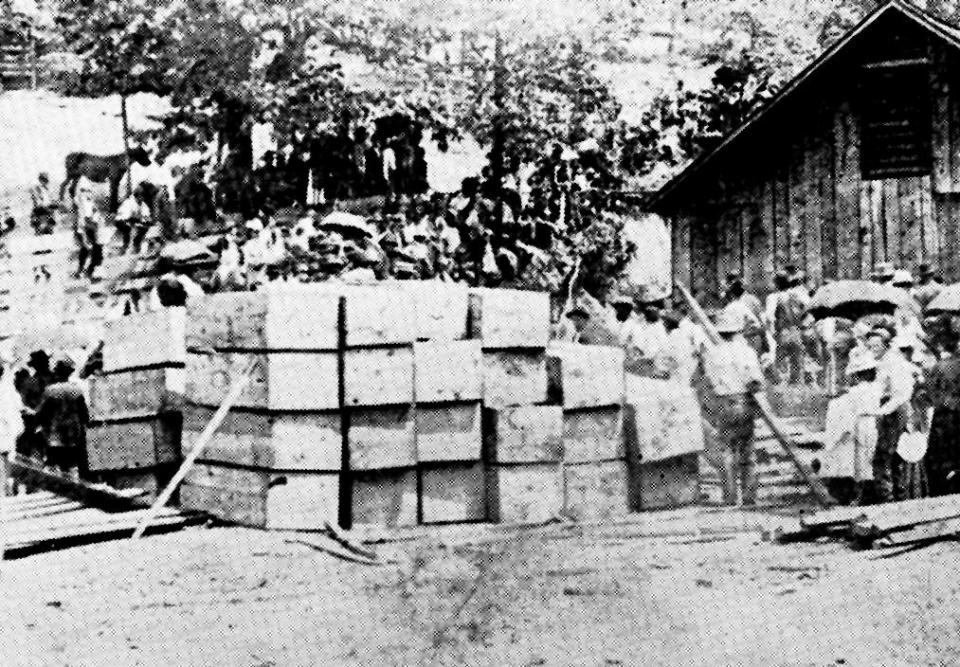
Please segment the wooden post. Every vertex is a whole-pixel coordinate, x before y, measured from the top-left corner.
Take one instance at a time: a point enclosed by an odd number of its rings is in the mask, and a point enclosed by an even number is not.
[[[9,472],[9,460],[7,452],[0,452],[0,561],[5,559],[7,533],[6,518],[6,510],[8,490],[8,485],[10,477]]]
[[[818,502],[825,507],[833,505],[835,501],[821,480],[808,470],[796,453],[794,444],[780,426],[779,422],[767,400],[766,396],[761,392],[757,392],[754,397],[762,418],[794,465],[804,481],[810,488]],[[676,288],[680,291],[695,318],[703,328],[713,346],[719,343],[720,337],[718,332],[697,301],[681,283],[675,283]]]
[[[177,487],[181,484],[192,466],[201,454],[251,379],[255,363],[251,361],[238,378],[234,381],[228,394],[197,440],[175,475],[150,508],[135,530],[131,539],[136,540],[140,538],[160,511],[169,501]]]
[[[127,97],[124,92],[121,96],[121,118],[123,138],[124,152],[127,157],[126,179],[127,187],[127,196],[129,197],[132,193],[132,182],[131,167],[129,159],[129,125],[127,103]]]

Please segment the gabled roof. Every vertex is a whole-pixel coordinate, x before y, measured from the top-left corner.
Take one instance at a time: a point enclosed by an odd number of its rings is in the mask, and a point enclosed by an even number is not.
[[[907,18],[930,33],[956,48],[960,49],[960,29],[934,17],[905,0],[890,0],[870,13],[846,35],[829,48],[788,83],[765,104],[748,117],[743,123],[714,148],[702,154],[655,193],[649,203],[654,210],[684,184],[740,141],[761,120],[793,98],[798,89],[813,76],[823,69],[861,35],[882,18],[891,14],[897,14]]]

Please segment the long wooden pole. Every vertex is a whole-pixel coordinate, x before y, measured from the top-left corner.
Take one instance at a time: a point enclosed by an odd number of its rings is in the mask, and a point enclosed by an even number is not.
[[[175,491],[185,478],[191,468],[202,453],[214,434],[221,424],[250,381],[254,367],[256,361],[251,361],[232,385],[229,392],[220,406],[196,441],[194,445],[184,460],[177,472],[140,522],[133,534],[131,539],[136,540],[141,537],[162,508],[167,504]]]
[[[766,396],[761,392],[757,392],[753,396],[758,407],[761,417],[770,429],[775,438],[789,457],[804,481],[810,488],[818,502],[825,507],[836,504],[823,482],[810,471],[797,455],[796,446],[780,426],[779,422],[767,400]],[[713,346],[718,344],[721,339],[715,327],[693,295],[681,283],[675,283],[676,289],[682,294],[692,313],[704,330]]]

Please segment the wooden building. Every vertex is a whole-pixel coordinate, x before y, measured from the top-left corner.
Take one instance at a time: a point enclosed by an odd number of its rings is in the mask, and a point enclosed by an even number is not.
[[[868,277],[876,262],[889,261],[899,268],[914,270],[921,261],[938,265],[947,281],[960,281],[960,30],[900,0],[879,7],[792,81],[781,92],[713,150],[700,157],[653,196],[651,207],[671,224],[673,278],[689,285],[708,304],[716,301],[728,271],[742,272],[750,289],[769,293],[774,272],[791,263],[805,271],[812,285],[831,279]]]

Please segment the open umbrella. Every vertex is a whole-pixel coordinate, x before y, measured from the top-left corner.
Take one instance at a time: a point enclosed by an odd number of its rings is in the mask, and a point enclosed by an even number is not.
[[[372,237],[374,233],[370,225],[361,217],[354,214],[339,211],[335,211],[326,216],[317,226],[320,229],[332,230],[340,232],[346,235],[358,235]]]
[[[913,308],[912,297],[905,290],[886,284],[881,284],[863,280],[840,280],[823,286],[815,292],[808,307],[810,314],[817,319],[823,319],[829,317],[838,317],[855,320],[866,315],[881,314],[891,315],[899,308]]]
[[[925,315],[934,315],[955,313],[960,315],[960,283],[943,287],[937,295],[929,302],[924,310]]]

